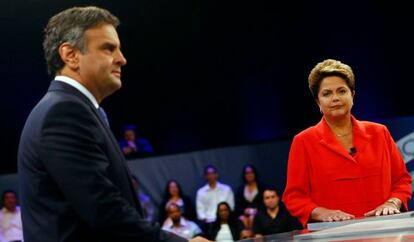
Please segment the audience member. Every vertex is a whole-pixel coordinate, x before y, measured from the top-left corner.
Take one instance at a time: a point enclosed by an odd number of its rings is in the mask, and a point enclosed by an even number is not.
[[[219,203],[224,201],[228,203],[233,210],[234,208],[234,195],[232,189],[227,185],[221,183],[217,181],[218,177],[218,173],[216,167],[212,165],[205,166],[204,173],[205,179],[207,180],[207,184],[204,186],[198,189],[196,197],[196,207],[197,215],[199,220],[205,223],[210,223],[216,220],[216,214],[217,206]]]
[[[121,149],[126,158],[135,158],[140,157],[147,156],[154,153],[153,147],[152,146],[148,140],[142,137],[140,137],[139,133],[137,130],[135,125],[126,125],[123,130],[124,134],[124,137],[119,143]]]
[[[191,220],[195,220],[196,216],[195,209],[193,203],[190,198],[183,193],[180,185],[177,181],[172,179],[168,181],[165,189],[163,199],[160,205],[159,210],[159,220],[160,224],[163,224],[167,218],[166,209],[169,205],[173,203],[180,207],[180,210],[184,218]]]
[[[7,190],[3,192],[2,197],[3,207],[0,211],[0,241],[4,240],[5,241],[22,241],[23,239],[22,223],[21,219],[20,208],[17,204],[17,197],[16,193],[12,190]]]
[[[138,200],[141,202],[142,210],[143,208],[144,218],[149,222],[154,222],[156,221],[155,217],[156,217],[155,211],[155,207],[151,199],[148,195],[143,192],[139,185],[139,183],[137,179],[133,174],[132,176],[132,180],[137,196]]]
[[[209,224],[207,231],[208,231],[206,237],[213,241],[220,242],[232,242],[240,239],[241,233],[243,230],[243,226],[242,222],[238,219],[232,210],[227,202],[220,202],[217,206],[216,219],[213,223]]]
[[[279,233],[286,232],[298,229],[302,229],[300,222],[296,218],[292,217],[280,201],[276,188],[269,187],[264,189],[263,195],[265,210],[259,210],[254,219],[253,226],[253,231],[256,237],[261,237],[267,235]]]
[[[168,219],[165,222],[161,228],[165,230],[176,234],[187,239],[190,239],[202,234],[203,232],[202,231],[197,224],[192,221],[182,217],[182,213],[181,208],[180,206],[174,203],[168,203],[166,210],[168,215]]]
[[[238,216],[243,223],[246,229],[251,229],[252,227],[254,217],[257,212],[259,208],[264,208],[263,199],[263,185],[259,180],[257,169],[252,164],[248,164],[243,167],[242,173],[242,177],[243,183],[238,189],[235,196],[235,204],[236,208],[235,211]]]

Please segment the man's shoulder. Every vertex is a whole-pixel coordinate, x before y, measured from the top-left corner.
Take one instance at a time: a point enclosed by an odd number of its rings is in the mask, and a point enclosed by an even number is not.
[[[231,189],[230,185],[222,183],[217,183],[217,187],[225,191],[232,191],[232,187]]]
[[[201,228],[197,225],[198,224],[190,220],[186,220],[187,226],[193,229],[194,230],[198,230]]]
[[[79,123],[90,119],[85,117],[90,117],[93,113],[92,108],[88,104],[83,102],[76,98],[70,97],[62,97],[57,99],[51,100],[45,100],[46,103],[44,105],[41,101],[39,104],[32,112],[40,114],[43,113],[44,117],[44,121],[50,121],[54,123],[62,121],[64,119],[69,122],[73,119],[79,120]]]
[[[51,110],[59,110],[62,112],[68,111],[75,108],[81,112],[82,109],[88,108],[88,103],[83,100],[79,97],[69,92],[59,91],[58,90],[54,91],[49,90],[40,100],[33,109],[32,113],[36,114],[37,113],[47,113]]]
[[[200,193],[206,192],[208,189],[208,184],[206,184],[201,187],[197,189],[197,194]]]

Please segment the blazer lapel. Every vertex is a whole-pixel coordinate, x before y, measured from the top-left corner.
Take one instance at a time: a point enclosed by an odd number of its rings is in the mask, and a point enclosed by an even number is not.
[[[318,134],[320,138],[320,144],[335,153],[353,162],[356,162],[354,158],[350,155],[348,153],[345,149],[336,138],[334,134],[331,130],[329,126],[324,118],[322,118],[322,119],[316,126]]]
[[[354,143],[354,145],[359,153],[364,153],[364,151],[369,143],[372,137],[367,132],[363,123],[364,122],[359,121],[352,116],[351,118],[353,123]]]

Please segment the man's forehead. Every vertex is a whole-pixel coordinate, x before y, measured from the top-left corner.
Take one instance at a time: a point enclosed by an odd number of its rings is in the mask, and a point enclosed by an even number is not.
[[[210,173],[216,173],[216,170],[213,168],[208,168],[206,172],[209,174]]]
[[[109,24],[104,24],[106,25],[99,25],[86,30],[85,33],[85,38],[89,41],[94,41],[98,42],[102,44],[108,43],[109,44],[120,45],[120,41],[116,30],[115,27]]]

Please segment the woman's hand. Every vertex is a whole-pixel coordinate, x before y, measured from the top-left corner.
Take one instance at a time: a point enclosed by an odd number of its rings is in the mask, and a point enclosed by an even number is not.
[[[316,221],[331,222],[336,221],[340,221],[354,219],[355,217],[354,215],[346,213],[340,210],[332,210],[321,207],[317,207],[312,211],[311,215],[311,219]]]
[[[244,214],[249,216],[253,216],[257,213],[257,209],[256,208],[252,208],[248,207],[244,210]]]
[[[401,202],[399,199],[395,198],[388,199],[385,203],[370,211],[364,214],[364,216],[368,217],[371,216],[375,216],[388,215],[399,214],[400,212]]]

